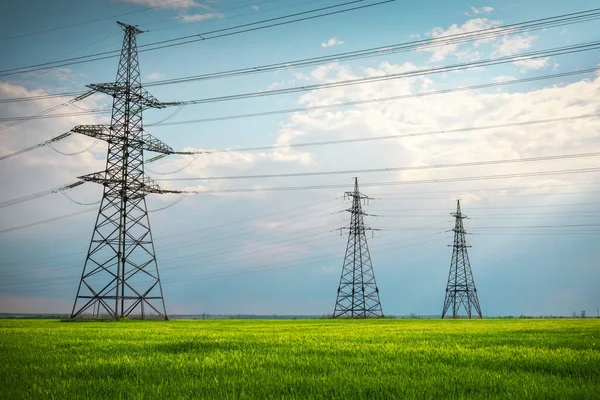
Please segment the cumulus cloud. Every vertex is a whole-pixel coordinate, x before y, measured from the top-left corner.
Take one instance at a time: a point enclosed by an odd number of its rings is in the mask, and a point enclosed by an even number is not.
[[[193,23],[204,22],[210,20],[216,19],[220,19],[224,17],[223,13],[215,12],[206,12],[208,13],[186,14],[177,18],[187,23]]]
[[[507,82],[512,81],[518,79],[512,76],[497,76],[493,78],[494,83],[495,82]]]
[[[544,119],[593,113],[598,111],[594,94],[600,86],[600,77],[569,84],[516,93],[457,92],[448,94],[363,105],[347,110],[336,108],[295,115],[280,129],[278,143],[291,143],[305,141],[377,136],[451,129],[472,126]],[[391,141],[370,143],[370,154],[377,154],[377,165],[425,165],[480,160],[528,157],[600,149],[599,120],[586,119],[560,124],[533,125],[516,129],[494,129],[473,133],[417,137]],[[405,79],[351,86],[324,91],[314,91],[299,98],[302,105],[311,106],[386,97],[421,92],[424,84],[434,89],[439,86],[429,78],[416,77]],[[313,78],[324,82],[344,76],[374,76],[388,74],[393,71],[417,68],[413,65],[396,65],[383,62],[379,67],[366,69],[360,73],[339,65],[330,66],[325,75],[323,66],[313,70]],[[457,175],[456,171],[404,171],[397,174],[397,179],[410,180]],[[339,157],[332,157],[328,150],[315,149],[311,151],[311,157],[322,169],[339,168]],[[365,147],[361,144],[344,146],[343,158],[358,160]],[[590,166],[590,159],[564,162],[558,161],[552,167],[559,170],[561,166]],[[522,164],[493,168],[494,172],[509,173],[523,171]],[[556,178],[523,179],[530,186],[542,185],[550,179],[565,183],[570,181]],[[499,83],[514,80],[512,76],[499,76],[493,79]],[[487,194],[478,194],[479,201],[485,201]],[[534,169],[548,168],[548,164],[539,164]],[[476,175],[482,171],[471,170],[471,174]]]
[[[335,37],[333,37],[331,38],[325,42],[321,43],[321,46],[324,47],[328,47],[340,45],[345,43],[344,42]]]
[[[164,78],[164,77],[161,73],[155,72],[154,72],[147,75],[145,80],[148,81],[156,81]]]
[[[513,62],[513,64],[519,67],[521,72],[526,72],[529,70],[537,70],[548,66],[550,57],[544,57],[546,58],[530,59],[525,59]]]
[[[465,15],[469,16],[473,15],[484,14],[489,14],[495,9],[493,8],[488,6],[480,7],[481,8],[473,7],[473,6],[470,8],[470,12],[465,12]]]
[[[147,6],[148,7],[161,7],[177,9],[183,9],[193,7],[199,7],[206,8],[206,4],[198,3],[194,0],[132,0],[121,0],[128,3],[129,3]]]
[[[467,21],[461,25],[454,24],[446,29],[440,27],[436,27],[427,32],[426,35],[433,39],[432,45],[423,46],[417,49],[416,51],[432,53],[429,62],[436,62],[443,61],[448,55],[453,54],[461,47],[461,44],[450,44],[442,46],[436,45],[436,39],[442,39],[447,36],[460,34],[480,30],[494,27],[500,25],[500,21],[490,20],[486,18],[476,18]],[[475,43],[476,46],[482,43],[490,41],[495,38],[491,37],[486,39],[480,40]]]
[[[535,36],[526,35],[506,35],[499,39],[494,45],[495,50],[491,55],[507,56],[516,54],[524,50],[531,49],[533,42],[538,38]]]

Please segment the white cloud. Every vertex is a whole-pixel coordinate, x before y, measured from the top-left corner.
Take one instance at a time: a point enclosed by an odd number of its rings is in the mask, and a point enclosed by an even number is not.
[[[467,13],[464,14],[468,16],[470,15],[485,14],[489,14],[495,9],[493,8],[488,6],[480,7],[481,8],[473,7],[473,6],[469,9],[471,10],[471,14]]]
[[[550,58],[549,56],[544,58],[532,59],[525,59],[513,62],[513,64],[519,67],[521,72],[525,72],[529,70],[537,70],[546,67]]]
[[[336,265],[324,265],[318,268],[313,268],[313,273],[319,275],[324,275],[339,274],[340,272],[340,267]]]
[[[518,53],[523,50],[526,50],[532,47],[532,43],[538,38],[535,36],[530,36],[526,34],[522,36],[518,35],[511,36],[507,35],[504,36],[494,44],[495,49],[492,55],[497,55],[502,56],[513,55]]]
[[[294,72],[294,75],[295,79],[300,80],[309,80],[311,79],[310,76],[304,73],[300,72]]]
[[[277,82],[275,82],[268,85],[266,90],[269,90],[274,89],[280,86],[281,86],[282,83],[279,81]]]
[[[147,6],[148,7],[160,7],[178,9],[183,9],[193,7],[199,7],[206,8],[206,5],[198,3],[194,0],[121,0],[128,3],[129,3]]]
[[[476,18],[467,21],[461,25],[454,24],[446,29],[440,27],[436,27],[427,32],[426,35],[434,39],[431,44],[424,45],[418,48],[417,51],[422,52],[428,52],[432,54],[428,62],[436,62],[443,61],[447,56],[456,52],[462,44],[452,44],[441,46],[439,46],[436,39],[442,39],[447,36],[460,34],[480,30],[494,27],[499,25],[501,21],[490,20],[486,18]],[[495,38],[492,37],[475,42],[475,46],[492,40]]]
[[[279,131],[278,144],[323,140],[392,135],[459,128],[473,126],[553,118],[593,113],[597,111],[595,93],[600,87],[600,76],[594,79],[520,93],[466,91],[406,100],[364,104],[350,109],[336,108],[292,115]],[[369,144],[369,154],[376,154],[377,165],[404,165],[424,165],[481,160],[488,160],[595,151],[600,149],[600,138],[596,133],[600,127],[600,119],[587,119],[553,124],[533,125],[516,129],[494,129],[483,131],[418,137],[389,141],[376,141]],[[346,102],[421,92],[423,84],[435,89],[439,86],[429,78],[415,77],[307,93],[300,98],[300,103],[305,106]],[[376,76],[418,66],[382,63],[379,68],[369,68],[358,74],[341,65],[332,66],[325,70],[321,67],[313,69],[312,78],[322,82],[339,79],[343,76]],[[512,165],[460,171],[462,175],[474,175],[490,173],[514,173],[537,170],[585,167],[593,164],[590,159],[558,161],[553,164]],[[340,169],[341,160],[358,159],[365,151],[363,144],[347,145],[336,155],[331,148],[311,149],[311,158],[322,170]],[[398,173],[395,179],[406,180],[456,176],[457,170],[424,170]],[[558,177],[491,182],[490,188],[522,183],[527,187],[533,188],[550,183],[570,183]],[[470,202],[486,203],[502,193],[491,191],[468,196]],[[514,80],[513,76],[497,76],[493,81],[502,82]],[[545,193],[556,189],[538,188],[538,192]],[[371,194],[376,196],[379,189],[370,187]],[[584,180],[585,176],[573,177],[573,181]]]
[[[497,76],[493,78],[494,83],[495,82],[507,82],[512,81],[518,79],[512,76]]]
[[[259,6],[257,5],[252,5],[249,7],[256,11],[259,11]]]
[[[329,47],[344,44],[344,42],[335,37],[333,37],[331,38],[325,42],[321,43],[321,46],[324,47]]]
[[[155,72],[148,74],[146,78],[146,81],[156,81],[164,78],[164,77],[161,73]]]
[[[184,22],[202,22],[215,19],[220,19],[224,17],[225,16],[221,13],[215,12],[210,12],[206,13],[188,14],[181,16],[177,18],[180,19]]]

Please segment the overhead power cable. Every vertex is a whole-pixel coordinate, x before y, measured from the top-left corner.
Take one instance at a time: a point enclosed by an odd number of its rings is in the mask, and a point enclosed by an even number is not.
[[[598,118],[600,113],[595,114],[588,114],[573,116],[540,120],[534,120],[518,122],[453,129],[422,132],[418,133],[410,133],[394,135],[378,136],[362,138],[344,139],[316,142],[294,143],[283,145],[259,146],[241,148],[221,149],[216,149],[193,151],[185,151],[189,154],[207,154],[271,150],[283,148],[288,148],[307,147],[364,142],[407,138],[454,133],[504,128],[518,126],[526,126],[539,124],[561,122],[573,120],[593,118]],[[161,155],[146,161],[147,163],[156,161],[161,158],[167,155]]]
[[[98,110],[90,110],[88,111],[80,111],[61,113],[50,114],[34,115],[21,116],[7,117],[0,118],[0,122],[33,120],[57,118],[74,117],[91,115],[106,114],[110,114],[110,111]]]
[[[323,64],[335,61],[342,61],[363,58],[419,49],[425,49],[491,38],[502,35],[514,34],[527,31],[531,31],[569,24],[583,22],[600,17],[600,8],[544,18],[484,29],[396,44],[330,55],[283,62],[213,73],[156,81],[146,84],[146,86],[154,86],[173,83],[179,83],[197,80],[210,79],[293,68]],[[0,100],[0,102],[35,100],[55,96],[80,94],[77,91],[59,94],[34,96]],[[93,54],[55,62],[62,62],[76,60],[83,58],[109,54],[117,55],[118,51]],[[29,68],[49,64],[44,63],[18,69]],[[212,32],[206,32],[199,35],[206,35]],[[152,46],[152,42],[144,46]]]
[[[600,156],[600,152],[592,152],[588,153],[583,153],[535,157],[494,160],[468,162],[449,164],[433,164],[421,166],[390,167],[386,168],[362,169],[313,172],[284,173],[280,174],[244,175],[231,176],[209,177],[177,178],[163,178],[155,179],[155,181],[185,181],[208,180],[222,180],[245,179],[283,178],[305,176],[344,175],[350,175],[368,173],[375,173],[434,169],[493,165],[547,161],[594,157]]]
[[[189,0],[173,0],[175,1],[164,2],[161,4],[141,9],[118,14],[110,16],[98,18],[72,24],[60,26],[56,27],[28,33],[20,34],[8,37],[0,38],[0,41],[6,41],[43,34],[75,27],[92,24],[93,23],[106,20],[111,20],[120,17],[130,15],[155,9],[159,8],[168,7],[178,3],[184,2]]]
[[[360,105],[413,98],[423,97],[432,95],[445,94],[465,91],[476,90],[537,81],[593,73],[600,71],[600,67],[592,68],[561,73],[525,78],[502,82],[498,82],[468,86],[402,95],[378,98],[353,101],[334,104],[293,108],[245,114],[239,114],[207,118],[163,123],[146,126],[168,126],[200,123],[220,121],[273,115],[322,110],[349,106]]]
[[[519,208],[545,208],[568,207],[575,207],[600,206],[600,203],[570,203],[566,204],[550,204],[528,205],[519,205]],[[411,208],[407,208],[403,209],[383,210],[377,210],[379,211],[403,211],[407,212],[418,211],[443,211],[448,212],[448,208],[421,208],[417,209]],[[511,209],[512,210],[516,208],[513,204],[509,206],[469,206],[469,210]]]
[[[510,229],[530,229],[563,228],[596,227],[600,227],[599,222],[594,224],[567,224],[545,225],[529,225],[507,226],[493,226],[473,227],[469,227],[470,231],[497,230]]]
[[[569,169],[547,171],[506,174],[469,176],[448,178],[439,178],[415,180],[394,181],[386,182],[362,183],[361,186],[370,187],[400,185],[456,182],[482,180],[507,179],[527,177],[549,176],[556,175],[563,175],[600,172],[600,168],[593,168]],[[232,193],[266,192],[285,191],[308,190],[337,189],[347,188],[349,185],[332,184],[328,185],[318,185],[296,186],[274,187],[238,188],[214,190],[161,190],[164,193],[182,194],[180,193],[207,194]]]
[[[68,97],[77,96],[87,92],[83,90],[81,91],[74,91],[58,93],[51,93],[42,95],[38,95],[21,97],[14,98],[0,99],[0,103],[22,102],[26,101],[39,100],[43,100],[60,97]]]
[[[81,185],[85,183],[82,181],[77,181],[77,182],[66,185],[52,189],[50,189],[28,195],[18,198],[1,202],[0,203],[0,208],[2,208],[28,201],[43,197],[52,194],[72,189]]]
[[[0,132],[24,122],[34,119],[47,114],[60,108],[68,106],[74,103],[82,100],[90,96],[96,91],[90,90],[81,95],[61,104],[52,107],[44,110],[32,115],[25,117],[20,117],[17,120],[5,125],[0,126]]]
[[[72,156],[84,153],[90,150],[97,145],[100,141],[101,140],[97,139],[92,142],[92,143],[82,150],[74,152],[69,153],[58,150],[52,143],[48,143],[48,145],[47,146],[56,152],[62,155],[71,156]]]
[[[499,36],[540,29],[546,29],[555,25],[547,23],[541,24],[531,24],[527,22],[518,24],[516,28],[510,25],[503,26],[496,28],[490,28],[458,34],[411,42],[378,47],[361,50],[330,55],[256,66],[231,70],[163,80],[159,80],[148,83],[144,86],[157,86],[206,80],[226,78],[253,74],[319,65],[335,62],[347,61],[387,55],[402,52],[434,48],[452,44],[463,43]],[[594,19],[600,18],[600,12],[594,13]]]
[[[524,126],[548,123],[562,122],[572,120],[594,118],[600,117],[600,113],[594,114],[586,114],[574,116],[537,120],[533,120],[518,122],[479,126],[464,128],[431,131],[416,133],[410,133],[394,135],[378,136],[363,138],[344,139],[318,142],[294,143],[283,145],[259,146],[240,148],[200,150],[196,152],[192,151],[186,153],[199,154],[206,154],[232,152],[238,152],[257,151],[284,148],[307,147],[350,143],[396,139],[443,134],[495,129],[518,126]],[[154,157],[158,159],[164,157],[164,155]],[[150,158],[147,162],[156,161]]]
[[[241,148],[221,149],[216,149],[193,151],[187,151],[175,152],[175,154],[188,155],[194,155],[218,153],[258,151],[285,148],[289,148],[319,146],[373,141],[397,139],[453,133],[495,129],[502,128],[560,122],[582,119],[595,118],[599,117],[600,113],[555,118],[489,125],[453,129],[391,135],[349,139],[344,139],[318,142],[296,143],[282,145],[258,146]],[[57,136],[47,141],[1,156],[0,161],[4,160],[47,145],[51,142],[59,141],[72,135],[72,132],[68,132]],[[146,160],[145,164],[155,162],[167,156],[166,154],[161,154]],[[177,170],[167,173],[161,173],[151,170],[146,167],[150,172],[161,175],[164,174],[173,174],[186,168],[190,165],[187,165]],[[194,160],[188,164],[192,164]]]
[[[313,90],[326,89],[330,88],[371,82],[371,80],[379,81],[391,79],[396,79],[441,72],[448,71],[452,68],[460,69],[473,67],[467,64],[459,64],[455,66],[441,67],[434,69],[421,70],[377,77],[363,78],[323,84],[298,87],[294,88],[217,97],[186,101],[162,103],[167,106],[178,106],[177,110],[166,118],[156,123],[147,124],[146,126],[164,126],[206,122],[289,113],[307,111],[312,111],[347,106],[374,103],[440,94],[495,87],[554,78],[559,78],[599,71],[600,67],[588,69],[521,79],[503,82],[498,82],[426,92],[372,99],[317,106],[306,107],[238,115],[193,120],[170,122],[164,122],[179,113],[184,106],[243,99]],[[48,118],[66,117],[84,115],[109,114],[105,111],[88,111],[46,115],[60,107],[72,104],[92,94],[93,90],[83,95],[70,101],[30,116],[8,117],[4,118],[5,121],[16,121],[5,127],[9,127],[30,120]],[[600,41],[595,43],[593,48],[600,48]],[[513,61],[523,56],[511,56]],[[506,60],[502,62],[513,62]]]
[[[0,156],[0,161],[22,154],[35,149],[49,145],[50,143],[62,140],[68,137],[74,133],[72,132],[67,132],[52,138],[46,141],[17,151],[6,155]]]
[[[280,149],[295,147],[327,146],[328,145],[376,141],[381,140],[401,139],[403,138],[424,136],[439,135],[451,133],[478,131],[511,127],[516,126],[524,126],[569,121],[580,119],[595,118],[600,117],[600,113],[592,114],[575,115],[567,117],[542,119],[518,122],[512,122],[501,124],[476,126],[465,128],[450,129],[413,133],[406,133],[395,135],[375,136],[364,138],[330,140],[321,142],[293,143],[283,145],[243,147],[228,149],[201,150],[197,154],[206,153],[223,153],[253,151]]]
[[[411,77],[456,71],[464,69],[489,66],[534,59],[600,49],[600,41],[532,52],[465,63],[417,70],[379,76],[366,77],[333,82],[299,86],[295,87],[245,93],[239,94],[183,101],[173,101],[165,104],[174,105],[194,105],[210,103],[254,98],[326,89],[349,86],[359,84],[378,82]]]
[[[276,20],[272,18],[247,24],[191,35],[161,41],[138,46],[140,52],[151,51],[201,41],[245,33],[289,24],[347,12],[385,4],[396,0],[383,0],[378,2],[343,9],[289,20],[238,30],[234,30],[252,25],[259,25]],[[13,68],[0,71],[0,77],[32,72],[54,68],[85,63],[118,57],[121,52],[118,50],[114,50],[50,62],[35,64],[24,67]],[[300,15],[304,15],[339,7],[360,3],[366,0],[354,0],[348,2],[326,7],[314,9],[300,13],[289,14],[285,16],[277,17],[278,20],[287,19]]]
[[[0,230],[0,234],[11,232],[18,230],[32,227],[40,225],[51,222],[53,222],[69,218],[93,211],[97,211],[97,208],[89,208],[83,210],[64,215],[51,218],[35,222],[6,229]]]

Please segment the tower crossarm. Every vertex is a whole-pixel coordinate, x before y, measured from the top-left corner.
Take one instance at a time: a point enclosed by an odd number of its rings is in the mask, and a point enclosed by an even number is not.
[[[165,154],[172,154],[176,152],[173,149],[165,143],[146,132],[144,132],[142,139],[143,147],[144,145],[144,150]]]
[[[123,139],[113,133],[110,127],[103,125],[79,125],[72,129],[72,131],[111,143],[115,143]],[[142,145],[143,149],[149,151],[166,154],[173,154],[174,150],[168,145],[146,132],[144,132],[141,139],[137,139],[128,138],[129,144],[132,145]]]
[[[144,176],[142,180],[133,181],[129,186],[131,192],[141,192],[145,194],[152,193],[167,193],[163,191],[158,184],[154,182],[151,178]],[[122,181],[117,177],[107,177],[107,171],[101,171],[94,173],[81,176],[77,178],[87,182],[92,182],[102,184],[106,186],[119,184]]]
[[[98,92],[104,93],[113,97],[117,96],[119,94],[128,92],[131,98],[131,102],[141,105],[144,109],[151,108],[164,108],[167,106],[159,101],[147,91],[145,89],[141,89],[133,91],[132,88],[123,83],[117,83],[111,82],[109,83],[103,83],[86,85],[90,88]]]
[[[78,133],[108,142],[113,140],[117,137],[110,132],[110,128],[106,126],[102,125],[80,125],[73,128],[72,132]]]

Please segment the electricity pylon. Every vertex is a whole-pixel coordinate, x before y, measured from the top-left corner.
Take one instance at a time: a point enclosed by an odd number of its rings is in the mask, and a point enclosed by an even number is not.
[[[463,226],[463,219],[468,218],[461,213],[460,200],[457,200],[457,212],[452,214],[455,218],[455,226],[453,230],[454,234],[453,251],[445,298],[442,315],[443,319],[446,315],[451,307],[452,309],[452,318],[460,317],[460,313],[461,307],[466,313],[469,319],[472,317],[472,309],[482,318],[482,314],[472,273],[468,255],[467,248],[472,246],[467,245],[465,238],[466,233]]]
[[[356,318],[383,317],[382,309],[379,296],[379,290],[376,284],[375,277],[366,238],[365,231],[373,229],[364,226],[363,215],[369,215],[362,212],[361,202],[366,201],[368,197],[360,193],[357,178],[355,178],[354,191],[344,193],[348,198],[352,199],[352,207],[346,211],[351,213],[350,225],[342,229],[347,229],[349,233],[346,252],[336,300],[333,318],[344,317]]]
[[[166,311],[147,209],[145,196],[149,193],[162,193],[159,186],[144,174],[144,150],[172,155],[173,149],[143,131],[142,110],[149,108],[164,108],[164,105],[144,90],[141,83],[136,40],[136,35],[143,32],[138,28],[118,22],[125,33],[115,82],[89,85],[90,89],[107,94],[113,97],[111,126],[87,125],[74,127],[73,131],[108,142],[106,170],[79,177],[83,181],[99,183],[104,186],[103,195],[72,311],[71,318],[87,315],[117,319],[132,316],[144,318],[151,317],[167,319]]]

